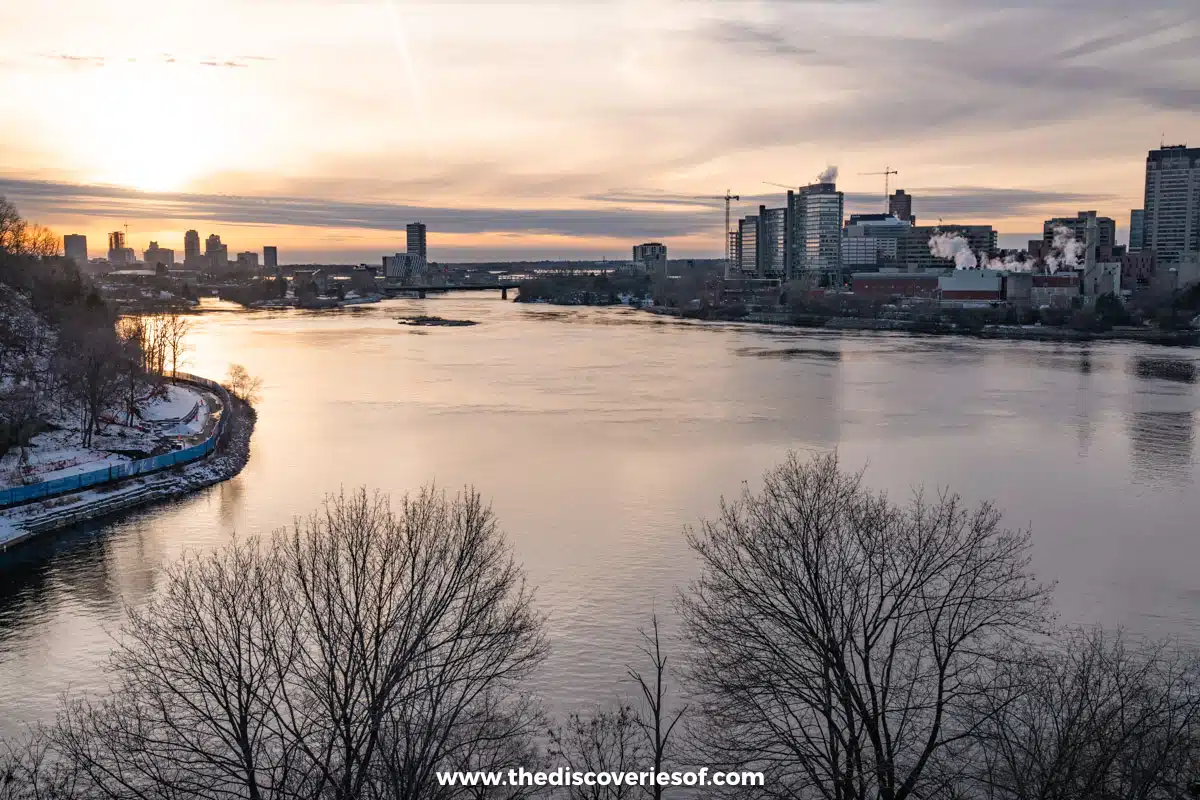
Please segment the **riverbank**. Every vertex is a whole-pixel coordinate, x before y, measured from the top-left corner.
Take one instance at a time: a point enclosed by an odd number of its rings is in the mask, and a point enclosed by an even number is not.
[[[682,311],[678,309],[652,307],[645,310],[658,315],[702,321],[717,321],[842,331],[864,331],[897,332],[921,335],[958,336],[989,339],[1064,342],[1122,341],[1171,346],[1200,346],[1200,330],[1166,330],[1151,328],[1118,327],[1105,331],[1080,330],[1067,327],[1039,325],[987,325],[968,327],[940,322],[799,315],[780,313],[753,313],[737,316]]]
[[[41,534],[64,529],[84,522],[98,520],[135,508],[179,498],[236,476],[249,460],[251,438],[257,418],[255,410],[245,402],[229,396],[226,410],[227,422],[212,454],[200,461],[137,477],[0,511],[0,552]]]

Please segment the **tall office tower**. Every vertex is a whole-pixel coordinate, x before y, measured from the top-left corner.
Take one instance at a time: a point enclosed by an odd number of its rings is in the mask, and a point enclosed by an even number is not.
[[[1185,254],[1200,252],[1200,148],[1189,148],[1183,145],[1162,147],[1147,154],[1142,249],[1153,250],[1159,264],[1178,263]]]
[[[1140,252],[1143,248],[1145,212],[1141,209],[1135,209],[1130,211],[1129,246],[1128,248],[1130,252]]]
[[[407,243],[406,254],[418,256],[422,259],[427,259],[426,228],[426,224],[419,222],[414,223],[409,223],[406,227]]]
[[[758,245],[759,217],[755,215],[749,215],[739,221],[737,239],[738,249],[736,261],[738,270],[734,277],[752,277],[757,276],[759,267],[759,250]]]
[[[902,189],[898,189],[894,194],[889,197],[888,208],[888,213],[897,219],[909,222],[911,224],[915,224],[916,220],[912,213],[912,203],[913,197],[909,195]]]
[[[833,182],[821,182],[802,187],[794,194],[789,193],[789,203],[794,207],[791,216],[793,229],[790,280],[801,279],[813,285],[838,286],[842,284],[841,251],[842,225],[844,210],[844,197]]]
[[[189,269],[198,269],[202,264],[199,233],[195,230],[189,230],[185,233],[184,244],[184,265]]]
[[[277,247],[273,246],[264,246],[263,251],[263,259],[264,269],[273,270],[278,267],[278,258]]]
[[[758,277],[763,278],[786,280],[787,274],[786,267],[787,261],[787,248],[790,242],[788,234],[788,208],[768,209],[764,206],[760,206],[758,217]]]
[[[74,261],[78,267],[82,268],[86,267],[88,262],[87,241],[85,235],[72,234],[64,236],[64,249],[65,257]]]

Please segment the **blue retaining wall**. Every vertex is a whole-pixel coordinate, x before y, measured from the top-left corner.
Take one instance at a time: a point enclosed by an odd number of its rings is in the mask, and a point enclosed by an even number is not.
[[[231,407],[230,398],[226,389],[218,383],[205,378],[180,372],[174,378],[182,382],[193,383],[213,390],[221,397],[224,409],[216,427],[208,439],[201,443],[187,448],[153,457],[115,465],[72,476],[0,490],[0,508],[54,496],[135,476],[154,472],[201,459],[213,452],[224,430]]]

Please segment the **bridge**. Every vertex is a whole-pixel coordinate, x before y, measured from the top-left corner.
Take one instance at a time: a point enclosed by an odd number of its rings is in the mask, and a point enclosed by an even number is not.
[[[489,284],[465,284],[461,285],[431,284],[406,284],[385,283],[380,287],[384,294],[391,295],[402,293],[416,293],[420,299],[424,299],[427,293],[455,292],[464,291],[500,291],[502,300],[506,300],[510,289],[518,289],[520,285],[516,282],[498,282]]]

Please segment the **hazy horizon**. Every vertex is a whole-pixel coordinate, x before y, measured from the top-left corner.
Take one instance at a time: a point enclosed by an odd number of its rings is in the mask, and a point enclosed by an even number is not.
[[[99,6],[75,0],[50,0],[11,9],[0,37],[0,72],[10,90],[0,100],[0,190],[27,216],[60,232],[87,234],[92,256],[103,255],[105,232],[129,225],[129,244],[139,252],[152,240],[181,252],[183,231],[219,232],[232,253],[276,245],[282,262],[371,263],[402,248],[406,222],[428,223],[430,259],[444,261],[620,258],[641,240],[664,241],[674,257],[715,257],[721,252],[722,202],[695,199],[732,190],[743,197],[734,214],[781,201],[782,191],[765,183],[805,184],[828,165],[838,165],[849,214],[883,207],[883,177],[863,173],[896,168],[891,187],[909,190],[921,221],[994,224],[1009,247],[1037,234],[1043,219],[1093,209],[1116,220],[1124,241],[1130,209],[1140,207],[1146,150],[1198,138],[1200,12],[1191,1],[1165,0],[1133,14],[1118,0],[1002,4],[985,0],[918,0],[903,4],[871,0],[625,0],[564,4],[540,0],[462,3],[227,0],[212,3],[123,0]]]

